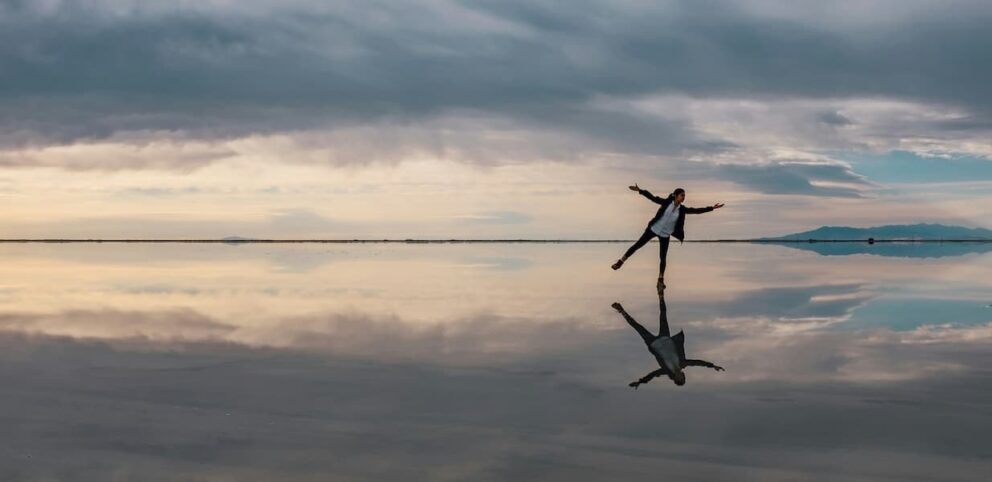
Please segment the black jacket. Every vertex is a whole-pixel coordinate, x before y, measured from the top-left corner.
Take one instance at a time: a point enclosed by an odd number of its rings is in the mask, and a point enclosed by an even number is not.
[[[691,366],[698,366],[722,369],[710,362],[704,360],[694,359],[687,359],[685,354],[684,341],[685,336],[683,331],[680,332],[671,337],[675,344],[679,360],[680,368],[684,369]],[[663,364],[659,361],[660,368],[651,372],[629,385],[636,388],[639,385],[647,383],[660,375],[671,376],[670,370]],[[649,344],[649,351],[654,353]]]
[[[684,239],[684,222],[686,214],[699,214],[712,211],[714,207],[696,208],[687,207],[683,204],[679,206],[679,215],[677,219],[675,229],[671,236],[682,242]],[[662,217],[669,204],[674,201],[674,197],[670,195],[666,198],[661,198],[643,189],[639,189],[638,193],[660,205],[660,207],[654,217],[648,223],[648,228],[659,219]]]

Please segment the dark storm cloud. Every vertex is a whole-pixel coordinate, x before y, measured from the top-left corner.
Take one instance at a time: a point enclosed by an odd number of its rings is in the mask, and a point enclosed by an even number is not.
[[[986,123],[992,96],[986,87],[992,80],[992,34],[987,27],[992,11],[987,2],[944,2],[938,8],[915,2],[841,3],[834,11],[778,12],[765,3],[712,1],[633,4],[585,0],[569,4],[530,1],[422,2],[305,3],[244,2],[235,8],[208,2],[186,9],[160,8],[141,4],[73,1],[52,4],[12,1],[0,2],[0,140],[8,145],[64,143],[134,131],[168,131],[202,139],[385,122],[404,124],[459,111],[508,120],[551,137],[572,136],[609,152],[669,154],[719,151],[733,146],[702,135],[676,114],[665,120],[594,107],[597,99],[670,93],[701,97],[838,97],[881,96],[951,104],[974,110],[974,123]],[[825,114],[819,121],[844,126],[844,116]],[[809,190],[795,182],[786,190]],[[822,194],[845,195],[839,191],[819,190]],[[856,18],[838,14],[848,8]]]

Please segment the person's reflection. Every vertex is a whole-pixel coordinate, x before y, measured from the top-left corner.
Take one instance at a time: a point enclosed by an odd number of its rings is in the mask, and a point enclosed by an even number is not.
[[[631,327],[635,329],[656,359],[661,368],[653,371],[628,385],[636,389],[640,385],[649,382],[656,377],[664,375],[680,386],[685,384],[686,380],[684,369],[691,366],[699,366],[712,368],[722,372],[724,368],[707,361],[686,358],[684,347],[684,334],[682,330],[675,335],[671,336],[667,316],[667,308],[663,292],[659,296],[659,332],[657,336],[653,335],[626,312],[620,303],[613,303],[612,307],[620,313]]]

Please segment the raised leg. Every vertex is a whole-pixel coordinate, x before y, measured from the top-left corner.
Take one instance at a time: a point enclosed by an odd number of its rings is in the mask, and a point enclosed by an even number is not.
[[[639,249],[649,242],[653,238],[657,236],[656,234],[649,229],[646,229],[639,239],[632,244],[624,254],[612,267],[615,270],[620,268],[627,259]]]

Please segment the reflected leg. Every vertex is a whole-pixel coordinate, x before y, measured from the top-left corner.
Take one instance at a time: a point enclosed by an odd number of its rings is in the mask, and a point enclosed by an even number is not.
[[[625,321],[638,333],[646,344],[649,344],[657,338],[647,330],[628,314],[626,311],[620,310],[620,314],[624,317]]]
[[[667,317],[667,305],[664,297],[663,292],[659,292],[659,337],[666,336],[671,336],[670,330]]]

